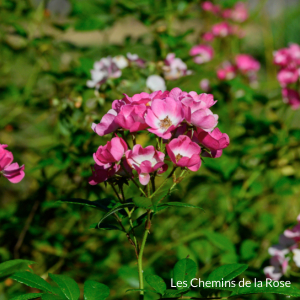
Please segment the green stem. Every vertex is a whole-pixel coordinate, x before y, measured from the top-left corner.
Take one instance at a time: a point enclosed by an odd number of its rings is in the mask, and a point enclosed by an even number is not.
[[[141,245],[138,257],[138,264],[139,282],[139,289],[144,289],[143,267],[143,254],[146,242],[151,226],[151,210],[148,210],[148,217],[145,225],[145,229]],[[143,300],[144,298],[144,291],[140,291],[140,300]]]

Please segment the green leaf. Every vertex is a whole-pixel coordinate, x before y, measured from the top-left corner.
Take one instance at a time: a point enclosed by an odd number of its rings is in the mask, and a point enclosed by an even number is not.
[[[147,218],[148,217],[148,213],[147,212],[143,214],[136,219],[133,223],[133,228],[135,228],[139,226],[144,223],[144,222]]]
[[[240,251],[242,259],[247,260],[251,259],[255,257],[256,257],[257,253],[257,251],[256,251],[259,246],[257,242],[250,240],[246,240],[242,243]]]
[[[30,287],[39,289],[44,291],[48,291],[49,292],[54,293],[55,291],[51,285],[46,281],[37,275],[29,272],[24,271],[22,272],[18,272],[12,275],[11,278]]]
[[[212,244],[218,247],[219,249],[224,250],[235,253],[235,247],[231,240],[222,234],[211,231],[205,231],[205,234],[206,236]]]
[[[0,278],[3,277],[9,276],[14,273],[21,270],[29,270],[29,265],[35,264],[35,262],[27,260],[17,259],[13,260],[12,260],[4,262],[0,264]]]
[[[28,293],[30,294],[26,294],[18,296],[17,296],[11,299],[12,300],[27,300],[39,298],[43,295],[46,295],[42,293]]]
[[[157,206],[160,207],[181,207],[196,208],[204,210],[201,207],[193,205],[187,203],[177,202],[166,202],[168,203],[164,203]]]
[[[211,273],[209,275],[207,279],[209,281],[221,281],[221,280],[225,281],[229,281],[233,279],[245,271],[248,267],[248,265],[244,264],[227,264],[229,265],[224,265],[216,269]]]
[[[84,283],[84,299],[87,300],[104,300],[108,297],[110,293],[110,289],[105,285],[101,283],[94,281],[89,280]]]
[[[108,217],[113,214],[125,208],[126,207],[134,206],[134,203],[128,203],[124,204],[118,204],[103,216],[102,218],[98,223],[98,228],[102,222]]]
[[[265,293],[280,294],[295,297],[300,297],[300,290],[294,287],[294,286],[289,287],[283,286],[285,287],[273,287],[273,283],[272,281],[272,286],[266,286],[266,282],[262,282],[262,286],[258,286],[258,282],[256,283],[257,287],[253,282],[250,287],[240,287],[238,286],[230,296],[230,297],[249,294],[258,294]]]
[[[179,297],[183,294],[189,291],[189,288],[184,288],[179,291],[178,290],[168,289],[166,290],[164,295],[162,296],[165,298],[170,298]]]
[[[132,200],[137,207],[144,208],[148,208],[152,206],[152,202],[150,198],[142,197],[136,197],[132,198]]]
[[[71,278],[64,275],[61,275],[49,274],[49,276],[59,287],[66,297],[67,299],[72,300],[78,300],[80,295],[80,291],[78,286],[76,282],[72,279]]]
[[[80,205],[87,206],[104,211],[109,211],[109,207],[108,209],[107,206],[101,203],[101,200],[91,201],[83,199],[75,198],[71,198],[73,199],[68,199],[56,201],[59,203],[64,203],[75,204]],[[106,200],[108,199],[104,199],[102,200]]]
[[[66,298],[64,297],[59,296],[51,294],[43,294],[41,298],[43,299],[41,300],[66,300]]]
[[[94,223],[88,228],[92,229],[109,230],[118,230],[123,231],[122,229],[117,226],[112,224],[106,223],[105,224],[104,222],[99,225],[101,226],[98,226],[98,223]]]
[[[184,287],[178,287],[176,283],[179,281],[184,282],[182,281],[187,281],[188,287],[190,286],[191,281],[196,275],[197,270],[197,266],[195,262],[192,260],[188,258],[186,258],[177,262],[174,268],[174,284],[176,284],[178,290],[184,289]]]
[[[147,275],[145,279],[148,284],[157,292],[163,295],[167,288],[166,284],[163,279],[159,276],[155,275]]]

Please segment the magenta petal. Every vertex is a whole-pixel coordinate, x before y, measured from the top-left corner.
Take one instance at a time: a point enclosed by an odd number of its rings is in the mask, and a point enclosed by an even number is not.
[[[150,175],[147,173],[142,173],[140,174],[139,175],[139,180],[142,185],[147,185],[149,183],[150,179]]]

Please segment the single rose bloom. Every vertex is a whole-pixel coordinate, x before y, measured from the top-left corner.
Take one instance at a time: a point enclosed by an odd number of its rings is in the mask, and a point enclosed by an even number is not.
[[[115,175],[118,170],[120,169],[120,165],[117,165],[109,163],[99,166],[98,164],[94,164],[94,165],[92,168],[92,175],[88,180],[90,185],[96,185],[107,180],[111,177]]]
[[[222,149],[227,148],[230,142],[229,137],[226,133],[221,133],[221,131],[217,128],[216,128],[211,132],[207,132],[201,129],[197,129],[197,131],[196,136],[200,144],[201,144],[205,147],[211,150],[211,156],[214,158],[220,157],[222,154]]]
[[[7,146],[8,145],[0,144],[0,176],[2,175],[7,178],[10,182],[14,183],[18,183],[23,179],[25,175],[24,171],[25,167],[24,165],[20,166],[19,165],[18,163],[13,163],[14,158],[12,152],[6,150]]]
[[[99,146],[98,150],[97,151],[93,156],[96,163],[100,166],[106,165],[106,164],[120,161],[123,156],[127,150],[128,148],[126,143],[123,139],[118,137],[115,137],[104,146]]]
[[[291,58],[290,54],[289,49],[285,48],[277,50],[273,54],[274,60],[274,64],[285,67],[286,66],[290,63],[291,59]]]
[[[189,75],[193,72],[187,69],[187,65],[179,58],[176,58],[174,53],[169,53],[166,58],[164,62],[165,64],[163,67],[164,75],[165,79],[170,80],[175,80],[184,76]]]
[[[288,104],[290,105],[292,109],[296,110],[299,109],[300,105],[300,97],[299,93],[296,90],[285,88],[282,89],[283,102]]]
[[[207,42],[213,41],[214,39],[214,34],[211,32],[206,32],[202,34],[202,39]]]
[[[171,160],[176,166],[182,167],[186,167],[192,171],[198,171],[201,165],[201,161],[200,154],[201,150],[200,146],[190,140],[189,136],[181,135],[177,138],[173,139],[170,143],[166,145],[167,152]]]
[[[144,148],[140,145],[136,144],[131,151],[129,150],[125,153],[128,164],[130,167],[136,170],[139,176],[139,180],[142,185],[148,185],[150,178],[150,174],[156,171],[160,174],[165,172],[168,167],[164,162],[165,154],[159,151],[155,150],[154,146],[149,146]]]
[[[184,113],[181,102],[175,100],[172,98],[168,97],[164,100],[156,99],[152,101],[151,107],[147,111],[145,119],[146,122],[151,128],[147,130],[153,133],[162,138],[167,139],[171,138],[171,133],[182,121],[184,117]]]
[[[291,44],[288,49],[290,56],[294,63],[298,64],[299,66],[300,64],[300,46],[297,44]]]
[[[248,11],[246,5],[242,2],[237,2],[233,8],[234,9],[231,9],[230,17],[233,21],[241,23],[247,20],[248,18]]]
[[[118,115],[116,116],[115,121],[121,128],[126,129],[131,131],[129,132],[134,132],[146,129],[149,126],[145,123],[144,116],[145,114],[147,109],[145,105],[143,104],[139,104],[135,105],[133,104],[123,105]]]
[[[277,73],[277,78],[279,82],[282,87],[286,87],[289,84],[294,83],[298,80],[299,76],[299,72],[298,69],[292,68],[286,68],[288,69],[284,69],[280,70],[278,74]]]
[[[166,91],[166,86],[165,81],[161,76],[157,75],[151,75],[147,78],[146,82],[146,86],[152,91],[156,91],[160,90],[162,91]]]
[[[217,37],[226,37],[232,33],[232,29],[230,25],[226,22],[223,22],[213,25],[212,29],[212,33]]]
[[[103,116],[99,124],[93,123],[92,126],[92,130],[100,136],[103,136],[107,134],[111,133],[115,131],[120,127],[115,121],[116,116],[117,116],[120,111],[122,106],[126,104],[123,100],[114,100],[112,104],[112,109],[111,109]]]
[[[256,60],[250,55],[244,54],[240,54],[235,57],[235,59],[237,67],[242,73],[257,72],[260,68],[260,63]]]
[[[236,75],[236,67],[229,62],[227,61],[225,62],[223,62],[222,67],[217,70],[217,77],[221,80],[232,80]]]
[[[214,55],[214,51],[212,47],[208,45],[197,45],[193,47],[192,48],[190,51],[190,55],[195,57],[193,59],[195,63],[200,64],[202,64],[211,61]]]

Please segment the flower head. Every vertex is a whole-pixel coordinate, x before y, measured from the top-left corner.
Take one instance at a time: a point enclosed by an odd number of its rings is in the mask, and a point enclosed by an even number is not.
[[[177,166],[182,167],[186,167],[192,171],[196,171],[200,168],[201,164],[200,154],[201,150],[200,146],[193,142],[191,140],[188,136],[181,135],[177,138],[173,139],[170,143],[166,145],[167,152],[172,162]]]
[[[150,175],[149,174],[154,172],[158,170],[158,173],[161,174],[167,170],[167,166],[164,161],[165,154],[156,150],[155,150],[154,146],[149,146],[144,148],[140,145],[135,145],[132,150],[129,150],[125,153],[127,161],[130,167],[135,169],[139,176],[139,180],[142,185],[147,185],[150,179]]]
[[[147,78],[146,82],[146,86],[152,91],[157,91],[159,90],[164,91],[166,90],[166,86],[165,81],[161,76],[157,75],[151,75]]]
[[[163,67],[164,73],[165,78],[168,80],[174,80],[184,76],[192,74],[191,73],[191,71],[187,69],[187,65],[179,58],[176,58],[174,53],[169,53],[166,58],[165,61],[165,66]]]
[[[237,67],[242,73],[257,72],[260,68],[260,63],[256,60],[250,55],[244,54],[238,54],[235,59]]]
[[[232,33],[232,29],[230,25],[226,22],[220,22],[222,23],[215,24],[212,28],[212,33],[217,37],[222,37],[222,38],[226,37]]]
[[[167,139],[171,138],[171,133],[182,121],[184,117],[184,113],[183,111],[182,104],[178,101],[177,101],[172,98],[168,97],[164,100],[158,99],[153,100],[150,108],[148,108],[147,113],[145,119],[146,122],[150,127],[149,131],[153,133],[162,138]]]
[[[212,47],[208,45],[197,45],[193,47],[192,48],[190,51],[190,55],[195,57],[193,59],[195,63],[200,64],[202,64],[211,61],[213,57],[214,53],[214,51]]]
[[[300,106],[300,97],[299,93],[295,90],[286,88],[283,88],[282,91],[283,100],[284,102],[289,104],[290,105],[292,109],[297,110]]]
[[[18,183],[19,182],[23,179],[25,175],[24,170],[25,169],[24,165],[19,167],[18,163],[13,163],[13,155],[11,151],[6,150],[7,146],[8,145],[0,144],[0,176],[2,175],[7,178],[10,182],[14,183]]]

